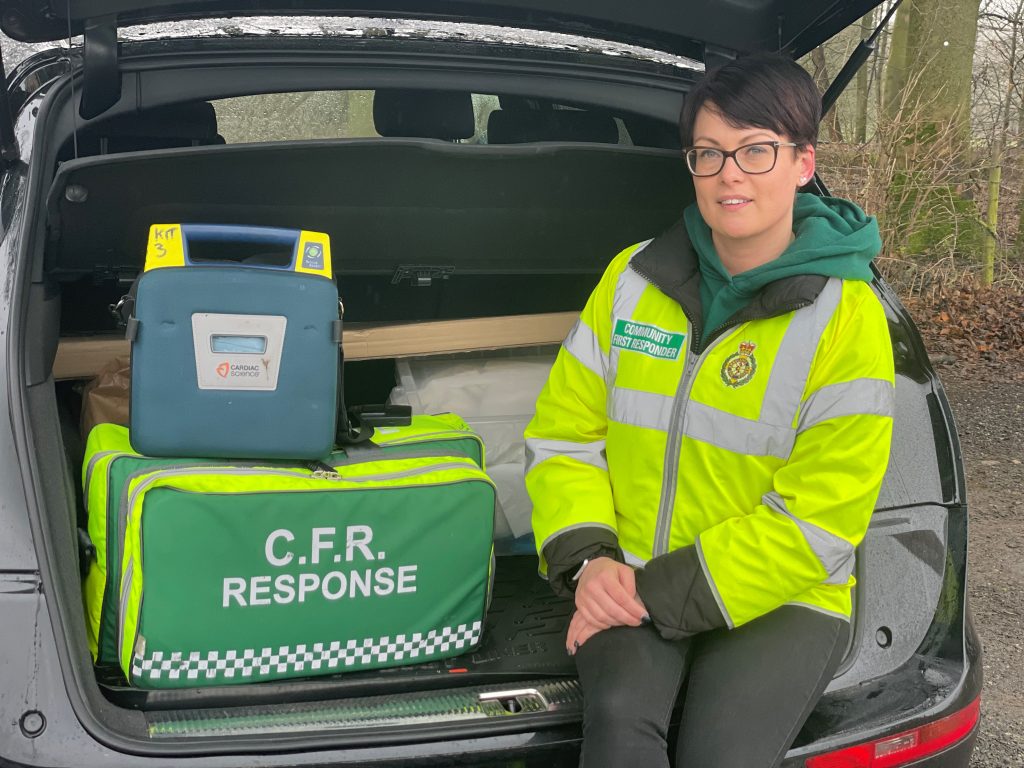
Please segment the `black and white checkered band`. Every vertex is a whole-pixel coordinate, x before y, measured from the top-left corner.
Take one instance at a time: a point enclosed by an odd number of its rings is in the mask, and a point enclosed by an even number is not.
[[[478,621],[471,625],[465,624],[406,635],[313,643],[271,648],[200,652],[196,651],[154,651],[149,654],[134,654],[132,661],[132,676],[137,683],[165,680],[227,681],[242,679],[255,681],[267,677],[293,676],[394,665],[398,662],[418,663],[453,655],[458,651],[470,649],[479,642],[482,623]]]

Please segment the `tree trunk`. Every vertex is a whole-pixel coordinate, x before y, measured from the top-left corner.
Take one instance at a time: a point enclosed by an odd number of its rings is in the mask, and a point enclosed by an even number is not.
[[[879,37],[879,43],[877,52],[872,58],[872,81],[875,85],[876,103],[876,119],[882,119],[883,111],[883,65],[887,60],[889,48],[890,28],[883,29]],[[890,3],[886,3],[879,9],[880,17],[884,18],[890,7]]]
[[[819,46],[811,51],[811,58],[813,69],[812,75],[820,92],[824,94],[830,84],[824,46]],[[822,119],[822,123],[826,129],[830,141],[843,142],[843,137],[838,118],[838,106],[834,105]]]
[[[885,67],[884,84],[882,91],[882,103],[886,118],[892,120],[898,117],[907,83],[907,58],[908,36],[911,25],[919,23],[917,9],[912,0],[908,0],[899,7],[896,14],[889,46],[889,56]]]
[[[951,123],[960,142],[966,143],[968,136],[973,63],[980,0],[909,0],[916,12],[916,23],[908,30],[906,44],[906,73],[913,103],[924,120],[937,128]]]
[[[855,120],[855,140],[861,144],[866,143],[867,131],[868,106],[869,96],[868,91],[869,87],[868,66],[861,66],[856,78],[857,86],[857,98]],[[874,25],[874,11],[863,17],[861,23],[861,41],[870,36]]]
[[[980,0],[904,0],[897,13],[885,76],[883,146],[881,153],[891,168],[885,198],[884,219],[897,229],[895,240],[917,255],[980,254],[985,247],[984,232],[975,204],[964,195],[970,181],[965,171],[970,150],[969,129],[972,70]]]
[[[998,243],[996,236],[998,224],[998,209],[1001,179],[1001,165],[994,165],[989,171],[988,191],[987,229],[983,259],[982,284],[987,287],[992,284],[994,277],[995,256]]]

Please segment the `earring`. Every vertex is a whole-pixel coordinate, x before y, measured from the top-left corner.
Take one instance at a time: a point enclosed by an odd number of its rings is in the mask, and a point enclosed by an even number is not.
[[[804,185],[806,183],[807,179],[806,177],[800,177],[799,181],[801,185]]]

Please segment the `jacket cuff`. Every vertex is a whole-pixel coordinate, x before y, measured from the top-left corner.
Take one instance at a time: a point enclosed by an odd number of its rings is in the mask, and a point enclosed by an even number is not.
[[[725,627],[727,623],[701,566],[696,547],[691,545],[652,559],[636,575],[637,591],[662,637],[668,640],[677,640],[710,630]]]
[[[594,526],[573,529],[556,537],[545,545],[542,553],[547,564],[548,581],[556,594],[562,597],[571,597],[575,594],[576,583],[572,579],[584,560],[602,557],[609,557],[619,562],[625,561],[616,536],[613,532],[603,527]]]

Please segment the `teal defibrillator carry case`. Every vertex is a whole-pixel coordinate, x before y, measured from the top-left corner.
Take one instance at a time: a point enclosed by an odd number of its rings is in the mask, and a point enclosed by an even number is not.
[[[131,345],[130,437],[135,450],[150,456],[194,456],[236,458],[322,458],[331,453],[336,433],[341,321],[327,235],[312,232],[258,227],[182,224],[152,225],[145,269],[138,282],[127,330]]]
[[[483,443],[457,416],[415,416],[410,427],[378,428],[374,443],[336,452],[325,462],[233,462],[142,457],[131,451],[125,428],[99,424],[89,436],[84,476],[90,535],[98,553],[84,585],[91,643],[98,663],[118,661],[130,683],[152,688],[224,685],[424,662],[466,652],[478,643],[491,582],[494,487],[483,471]]]

